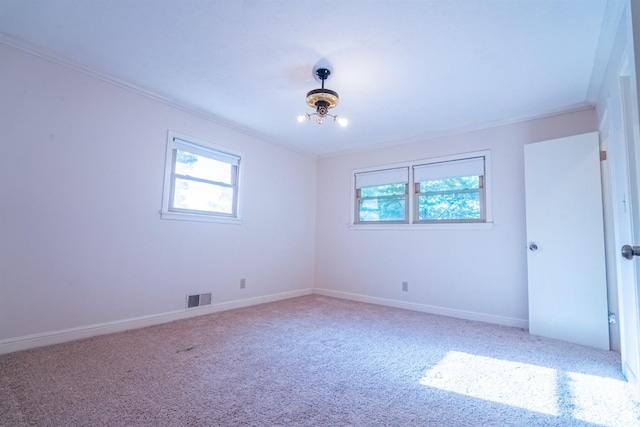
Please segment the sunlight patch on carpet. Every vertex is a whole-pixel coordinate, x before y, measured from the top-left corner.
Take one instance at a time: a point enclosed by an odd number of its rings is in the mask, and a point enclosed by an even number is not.
[[[557,416],[559,412],[557,394],[557,372],[553,369],[517,362],[501,360],[454,351],[449,351],[438,365],[429,370],[419,382],[423,385],[430,386],[476,398],[546,414]]]
[[[574,407],[573,414],[574,418],[582,421],[591,422],[602,420],[604,414],[610,413],[610,417],[616,418],[619,409],[622,403],[620,398],[621,390],[627,385],[622,381],[615,379],[572,372],[568,372],[570,392],[573,397],[573,403]]]
[[[574,372],[564,372],[542,366],[475,355],[451,350],[436,366],[428,370],[420,381],[420,384],[472,397],[554,416],[568,416],[577,420],[609,426],[607,419],[615,418],[621,403],[620,397],[626,383],[620,380]],[[562,401],[558,396],[565,396]]]

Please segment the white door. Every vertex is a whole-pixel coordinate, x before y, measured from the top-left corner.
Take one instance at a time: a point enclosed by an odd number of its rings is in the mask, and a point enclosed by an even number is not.
[[[606,283],[603,220],[598,133],[594,132],[560,139],[525,145],[525,173],[529,312],[529,330],[533,334],[609,350],[609,334]]]
[[[621,75],[620,80],[621,96],[619,106],[618,123],[610,125],[611,129],[621,130],[620,134],[611,135],[613,157],[612,174],[614,185],[614,213],[616,220],[616,238],[619,251],[623,245],[640,245],[640,190],[638,186],[639,172],[638,137],[633,126],[633,118],[637,113],[637,107],[631,94],[636,92],[630,75]],[[618,260],[618,296],[619,302],[618,313],[621,341],[622,370],[628,381],[635,386],[636,393],[640,396],[640,385],[638,377],[640,366],[639,336],[638,287],[638,257],[628,260],[619,255]]]

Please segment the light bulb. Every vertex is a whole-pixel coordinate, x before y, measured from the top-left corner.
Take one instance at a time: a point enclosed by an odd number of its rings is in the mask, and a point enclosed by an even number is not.
[[[342,127],[346,127],[348,124],[348,119],[341,117],[336,116],[334,120]]]
[[[306,120],[308,118],[304,115],[300,115],[297,117],[297,121],[301,123],[302,122]]]

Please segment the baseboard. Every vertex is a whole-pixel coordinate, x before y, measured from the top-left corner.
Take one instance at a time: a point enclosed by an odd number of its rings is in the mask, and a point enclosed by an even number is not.
[[[95,336],[135,329],[208,314],[240,308],[312,294],[311,288],[293,291],[232,301],[193,308],[115,321],[56,331],[0,340],[0,354],[4,354],[39,347],[87,338]]]
[[[230,310],[312,294],[315,294],[344,299],[393,307],[469,320],[484,322],[528,329],[528,321],[524,320],[440,307],[396,300],[368,296],[325,289],[313,288],[281,293],[232,301],[189,309],[180,310],[104,323],[38,334],[0,340],[0,355],[28,349],[61,343],[150,326],[212,313]]]
[[[528,329],[528,320],[491,315],[475,312],[445,308],[441,307],[402,301],[375,297],[325,289],[314,288],[312,293],[326,296],[351,300],[368,303],[393,307],[434,314],[474,321],[478,321],[514,327]]]

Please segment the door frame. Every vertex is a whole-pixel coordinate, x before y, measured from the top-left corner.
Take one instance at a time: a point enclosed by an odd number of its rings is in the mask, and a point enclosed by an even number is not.
[[[617,75],[617,84],[614,93],[609,94],[605,112],[602,116],[603,122],[606,116],[608,131],[608,151],[607,160],[610,164],[608,168],[611,182],[613,203],[612,216],[615,246],[615,260],[618,302],[616,312],[620,336],[621,366],[623,373],[631,385],[637,399],[640,399],[640,382],[638,376],[640,372],[640,357],[637,350],[640,346],[640,323],[638,322],[640,311],[638,303],[639,275],[640,268],[637,260],[629,261],[623,258],[620,251],[623,244],[640,245],[640,241],[635,241],[640,230],[639,185],[631,185],[634,178],[631,168],[640,170],[640,157],[629,158],[629,148],[633,149],[630,153],[637,153],[640,148],[640,134],[638,130],[638,121],[637,90],[633,69],[632,50],[628,45],[622,56]]]
[[[607,296],[609,316],[609,325],[610,347],[612,351],[620,352],[620,330],[616,315],[619,306],[618,293],[618,250],[616,240],[616,235],[613,186],[613,180],[611,168],[611,162],[607,157],[611,151],[610,128],[609,98],[599,125],[599,147],[605,158],[600,161],[604,228],[606,277],[607,285]]]

